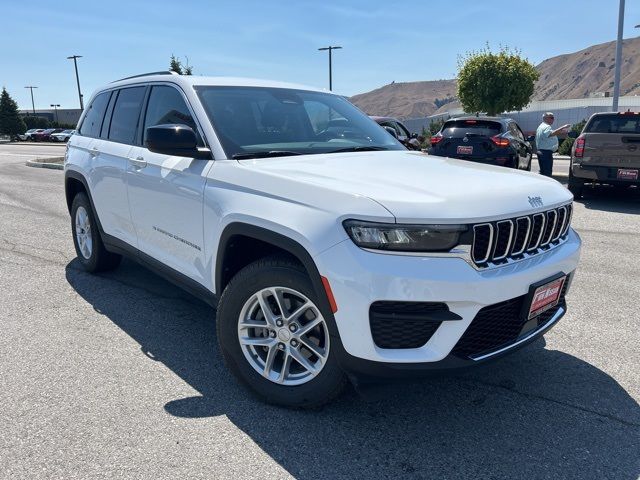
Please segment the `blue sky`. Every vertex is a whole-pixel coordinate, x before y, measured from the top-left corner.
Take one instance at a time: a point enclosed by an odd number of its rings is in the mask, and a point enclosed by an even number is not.
[[[345,47],[334,53],[334,91],[348,95],[364,92],[391,82],[455,78],[457,56],[489,44],[495,48],[502,44],[518,48],[535,64],[549,57],[579,50],[593,44],[614,40],[616,36],[618,0],[481,1],[463,0],[396,2],[370,0],[314,1],[231,1],[221,0],[199,1],[130,1],[112,0],[103,2],[63,0],[46,2],[35,0],[5,2],[2,7],[3,20],[0,35],[3,57],[0,81],[22,108],[30,108],[31,100],[26,85],[36,85],[35,96],[36,108],[47,108],[53,102],[72,109],[78,106],[73,63],[65,58],[73,54],[84,55],[79,61],[80,81],[86,99],[96,87],[115,79],[143,72],[167,69],[170,54],[189,58],[196,74],[244,76],[289,81],[323,87],[328,85],[327,52],[318,52],[317,48],[331,44]],[[624,37],[628,38],[640,34],[633,26],[640,23],[640,1],[627,0]]]

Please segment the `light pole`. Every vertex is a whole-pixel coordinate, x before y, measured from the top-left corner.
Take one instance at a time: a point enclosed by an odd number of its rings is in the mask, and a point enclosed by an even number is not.
[[[80,107],[82,111],[83,109],[83,97],[81,93],[79,78],[78,72],[77,61],[78,58],[82,58],[82,56],[77,55],[73,55],[66,58],[69,59],[73,59],[75,68],[75,72],[76,76],[78,93],[79,97]]]
[[[618,111],[619,96],[620,90],[620,80],[621,70],[623,34],[625,0],[619,0],[618,32],[617,36],[614,81],[613,101],[612,110],[614,112]]]
[[[328,50],[329,54],[329,86],[330,92],[332,89],[332,50],[341,49],[343,48],[340,46],[329,46],[327,47],[318,48],[319,51],[323,51]]]
[[[36,86],[25,86],[24,88],[30,89],[31,93],[32,105],[32,110],[34,117],[35,115],[35,107],[34,102],[33,89],[35,88],[39,88]]]
[[[57,115],[57,108],[60,107],[60,104],[50,104],[50,106],[54,108],[56,123],[59,127],[58,113]]]

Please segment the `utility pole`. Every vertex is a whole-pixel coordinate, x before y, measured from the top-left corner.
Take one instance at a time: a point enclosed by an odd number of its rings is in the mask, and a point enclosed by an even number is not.
[[[39,88],[36,86],[25,86],[24,88],[30,89],[31,93],[32,105],[32,110],[34,117],[35,115],[35,106],[34,102],[33,89],[35,88]]]
[[[612,111],[617,112],[618,110],[620,87],[621,65],[622,61],[623,31],[625,0],[619,0],[618,32],[617,36],[614,81],[613,102]]]
[[[77,86],[79,98],[80,106],[81,110],[83,110],[84,109],[83,104],[83,97],[81,93],[79,78],[78,72],[77,61],[78,58],[82,58],[82,56],[78,55],[73,55],[66,58],[69,59],[73,59],[75,68],[75,73],[77,82]]]
[[[59,126],[58,114],[57,113],[57,108],[60,107],[60,104],[50,104],[50,106],[54,108],[56,122]]]
[[[342,49],[342,47],[340,46],[330,46],[326,47],[318,48],[319,51],[324,51],[328,50],[329,54],[329,86],[330,92],[332,89],[332,50]]]

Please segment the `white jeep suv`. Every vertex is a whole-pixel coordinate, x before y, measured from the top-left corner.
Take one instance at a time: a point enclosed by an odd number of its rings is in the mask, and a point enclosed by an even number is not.
[[[96,91],[68,144],[65,166],[66,196],[78,260],[90,272],[115,268],[126,254],[217,307],[217,336],[226,364],[242,382],[266,401],[288,406],[315,407],[337,396],[349,378],[357,381],[473,365],[501,356],[543,335],[566,311],[565,295],[579,259],[580,239],[570,227],[573,196],[556,181],[538,175],[407,151],[398,141],[341,96],[312,88],[257,80],[180,76],[162,72],[121,79]]]

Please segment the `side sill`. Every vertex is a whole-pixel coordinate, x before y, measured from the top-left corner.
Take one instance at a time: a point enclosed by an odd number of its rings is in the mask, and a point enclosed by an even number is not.
[[[101,231],[101,236],[106,249],[111,252],[119,254],[131,259],[142,265],[161,277],[215,308],[218,302],[218,298],[215,294],[199,283],[179,272],[165,265],[157,260],[125,242]]]

